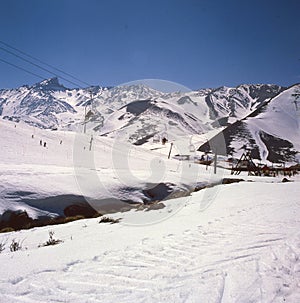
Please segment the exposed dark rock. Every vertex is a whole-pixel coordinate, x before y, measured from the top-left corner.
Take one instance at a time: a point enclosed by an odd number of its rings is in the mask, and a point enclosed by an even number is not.
[[[148,201],[144,201],[145,203],[153,201],[162,200],[168,198],[169,195],[173,192],[173,188],[174,184],[170,184],[160,183],[153,186],[153,187],[142,191],[147,198]]]
[[[165,204],[158,201],[154,201],[156,202],[153,202],[149,204],[142,204],[138,206],[136,210],[139,211],[144,211],[144,210],[148,211],[153,210],[157,210],[162,209],[166,207]]]
[[[272,98],[286,89],[285,87],[281,87],[277,85],[269,85],[265,84],[265,85],[258,86],[252,85],[249,86],[249,92],[250,96],[254,99],[256,99],[258,100],[256,101],[261,103],[268,99]]]
[[[297,89],[292,86],[289,88],[285,88],[274,85],[269,85],[247,86],[243,85],[239,87],[249,92],[251,97],[258,100],[252,104],[254,110],[247,116],[229,126],[207,142],[198,148],[199,151],[206,152],[213,151],[215,145],[214,141],[216,141],[219,146],[225,145],[225,153],[220,152],[218,147],[218,154],[227,155],[239,155],[246,149],[250,151],[252,158],[260,160],[267,155],[267,161],[279,163],[295,161],[295,155],[298,151],[294,148],[294,143],[284,139],[284,134],[277,130],[272,133],[269,128],[261,129],[254,129],[255,121],[259,121],[265,119],[263,113],[269,114],[271,118],[274,109],[272,104],[276,101],[276,97],[286,89],[287,100],[288,100],[291,89]],[[286,121],[282,121],[283,126]],[[282,105],[283,111],[285,105]],[[217,138],[224,138],[221,140]]]
[[[153,210],[157,210],[162,209],[165,207],[165,204],[161,203],[152,203],[154,204],[150,204],[147,208],[147,211]]]
[[[67,206],[64,210],[64,213],[66,217],[71,217],[80,215],[85,217],[86,218],[90,218],[95,216],[99,213],[87,203],[81,203],[79,204],[75,204]]]
[[[246,180],[242,179],[228,178],[223,178],[222,183],[223,184],[227,184],[238,183]]]
[[[23,228],[27,225],[31,224],[34,220],[28,216],[27,212],[25,211],[15,211],[7,210],[2,214],[0,224],[0,229],[7,228],[5,227],[10,227],[16,230]]]
[[[194,190],[194,192],[197,192],[206,188],[207,188],[207,185],[197,185]]]
[[[297,152],[294,148],[292,143],[286,140],[279,138],[277,138],[271,135],[261,131],[260,135],[261,139],[267,147],[268,149],[268,156],[267,160],[271,162],[275,162],[293,161]]]
[[[65,216],[50,217],[46,216],[41,216],[36,219],[31,218],[26,211],[16,211],[8,210],[3,213],[0,217],[0,232],[7,232],[15,230],[26,229],[43,226],[50,225],[62,224],[81,219],[86,218],[96,217],[101,215],[95,210],[87,204],[81,203],[83,204],[79,204],[69,205],[65,210]]]
[[[260,156],[258,147],[255,143],[255,141],[252,136],[246,124],[242,121],[238,121],[233,124],[229,126],[205,143],[198,148],[198,150],[204,152],[208,152],[212,151],[216,149],[219,155],[225,155],[223,156],[231,155],[237,152],[231,145],[232,141],[238,136],[240,138],[244,138],[249,140],[249,145],[251,157],[255,159],[260,159]]]

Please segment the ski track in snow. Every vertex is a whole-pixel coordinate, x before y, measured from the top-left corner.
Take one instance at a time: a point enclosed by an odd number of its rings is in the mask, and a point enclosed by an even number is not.
[[[114,249],[105,250],[89,258],[76,259],[56,268],[51,268],[51,260],[48,269],[34,272],[11,279],[0,279],[1,302],[42,302],[45,297],[47,302],[241,302],[300,302],[300,235],[298,230],[300,221],[295,213],[295,205],[283,205],[276,207],[267,201],[256,205],[242,204],[230,209],[227,213],[209,217],[207,222],[170,233],[167,229],[159,242],[147,231],[139,239],[137,245],[127,244],[122,251]],[[275,219],[286,207],[290,207],[290,222],[285,215],[280,223]],[[103,245],[110,239],[103,235]],[[125,225],[120,228],[127,229]]]

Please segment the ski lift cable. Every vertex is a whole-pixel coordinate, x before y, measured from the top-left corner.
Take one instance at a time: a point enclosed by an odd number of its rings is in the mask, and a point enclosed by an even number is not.
[[[5,60],[0,58],[0,61],[12,66],[16,68],[26,72],[39,78],[43,80],[46,78],[40,75],[30,71],[24,68],[9,62]]]
[[[69,73],[68,73],[45,62],[23,51],[8,44],[0,40],[0,43],[11,49],[12,49],[27,57],[32,59],[46,66],[51,68],[52,69],[57,71],[79,82],[88,86],[92,86],[92,85],[74,76]]]
[[[2,62],[6,64],[14,67],[25,72],[34,76],[40,79],[44,80],[46,77],[44,76],[40,76],[42,75],[33,72],[27,69],[15,64],[5,60],[1,58],[0,57],[0,62]],[[91,101],[90,99],[89,101]]]
[[[24,58],[23,57],[16,54],[4,48],[0,47],[0,49],[22,60],[32,65],[57,77],[59,77],[64,80],[76,86],[78,86],[81,88],[83,87],[77,83],[73,82],[74,81],[69,80],[62,76],[60,76],[45,68]]]

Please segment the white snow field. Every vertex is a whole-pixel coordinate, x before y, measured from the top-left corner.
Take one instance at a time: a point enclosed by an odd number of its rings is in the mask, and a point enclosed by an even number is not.
[[[131,302],[300,302],[300,176],[290,178],[292,182],[281,183],[282,177],[250,177],[240,175],[246,182],[212,186],[183,197],[163,201],[164,208],[150,211],[133,209],[126,212],[116,212],[106,216],[122,220],[118,224],[99,223],[100,218],[79,220],[71,223],[0,234],[0,242],[5,248],[0,254],[0,302]],[[1,213],[7,209],[25,209],[33,216],[51,212],[55,215],[61,213],[60,204],[43,206],[38,203],[41,199],[65,194],[82,195],[88,198],[116,198],[138,202],[142,199],[140,189],[151,183],[169,182],[180,188],[184,186],[200,184],[213,184],[229,174],[220,168],[215,176],[212,169],[186,162],[165,159],[169,149],[169,145],[154,151],[130,146],[108,138],[93,138],[91,151],[89,151],[90,135],[77,135],[73,133],[55,132],[35,129],[25,125],[1,121],[0,209]],[[56,245],[42,246],[49,238],[49,231],[54,231],[54,238],[64,241]],[[19,241],[23,249],[14,252],[9,251],[12,240]],[[37,203],[25,204],[24,195]],[[39,145],[40,138],[48,143],[46,148]]]
[[[296,302],[300,302],[300,245],[299,182],[282,183],[244,182],[239,184],[219,185],[213,203],[203,212],[199,205],[206,191],[195,192],[190,199],[182,198],[165,201],[167,208],[157,211],[115,213],[113,217],[122,219],[119,224],[98,224],[99,219],[88,219],[65,224],[5,234],[1,234],[0,241],[10,244],[12,240],[22,241],[22,251],[10,252],[8,247],[0,254],[1,270],[0,284],[1,302]],[[38,248],[38,245],[47,242],[49,229],[55,231],[54,237],[65,241],[58,245]],[[158,212],[167,214],[164,220],[151,224],[136,224],[136,216],[139,221],[152,222]],[[215,188],[205,189],[212,192]]]
[[[128,205],[123,200],[138,203],[142,203],[145,196],[140,192],[144,189],[151,188],[160,183],[167,183],[179,191],[192,189],[198,184],[208,184],[220,181],[226,172],[220,169],[216,175],[212,174],[213,167],[208,168],[189,162],[185,162],[169,159],[170,142],[164,146],[160,143],[147,145],[147,149],[122,142],[121,140],[70,132],[43,130],[31,127],[22,122],[17,124],[2,120],[0,124],[1,134],[0,138],[1,150],[0,177],[0,214],[9,209],[16,210],[20,208],[26,210],[29,215],[34,218],[44,215],[62,215],[65,207],[74,201],[67,202],[49,198],[65,196],[72,197],[85,197],[96,208],[101,210],[114,199],[117,208]],[[173,145],[172,156],[182,152],[183,140]],[[40,146],[40,140],[46,143],[46,147]],[[188,139],[185,146],[189,145]]]

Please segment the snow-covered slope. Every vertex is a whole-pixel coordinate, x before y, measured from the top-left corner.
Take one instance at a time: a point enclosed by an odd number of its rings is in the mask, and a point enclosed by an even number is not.
[[[76,112],[69,99],[67,103],[60,95],[66,94],[66,88],[59,84],[57,78],[52,79],[43,81],[31,87],[23,86],[18,89],[4,90],[0,91],[0,114],[6,119],[12,120],[17,122],[21,120],[33,125],[46,128],[56,127],[58,123],[60,115],[68,113],[71,116],[77,113]]]
[[[224,132],[228,154],[238,155],[244,150],[240,148],[246,146],[253,149],[253,156],[258,159],[274,161],[283,160],[293,160],[295,152],[298,148],[297,136],[293,134],[296,128],[292,125],[293,115],[292,111],[296,103],[290,108],[286,106],[279,107],[274,103],[274,99],[278,94],[282,96],[280,100],[288,100],[289,91],[282,87],[274,85],[241,85],[235,88],[224,87],[187,92],[162,93],[141,84],[110,88],[92,87],[84,89],[69,89],[59,84],[57,77],[30,86],[23,86],[18,89],[0,90],[0,115],[5,119],[17,122],[22,120],[28,124],[48,129],[70,130],[80,132],[90,130],[114,139],[139,145],[165,137],[170,140],[178,140],[182,138],[189,138],[194,135],[202,135],[217,129],[222,129],[231,124]],[[267,121],[275,118],[274,112],[250,121],[258,113],[258,109],[269,104],[271,98],[276,108],[276,124]],[[291,106],[296,99],[291,91],[291,101],[285,101]],[[247,116],[247,128],[243,123]],[[280,128],[280,124],[287,125]]]
[[[139,145],[143,144],[147,141],[154,138],[160,138],[165,137],[171,141],[179,137],[187,137],[193,134],[202,134],[212,129],[208,115],[207,107],[200,103],[195,103],[187,100],[183,103],[173,102],[169,100],[160,99],[153,100],[142,100],[134,101],[124,106],[107,118],[104,125],[101,129],[101,134],[112,137],[118,137]]]
[[[22,122],[17,123],[1,120],[0,127],[1,160],[0,169],[0,215],[9,210],[25,210],[33,218],[49,216],[65,215],[65,207],[87,201],[96,210],[102,212],[125,208],[134,203],[141,204],[170,198],[174,194],[187,194],[200,184],[214,183],[221,180],[224,172],[220,170],[217,175],[212,175],[211,171],[192,163],[183,163],[177,160],[167,159],[167,154],[170,148],[169,143],[162,147],[160,142],[155,146],[161,149],[155,152],[114,139],[88,134],[79,134],[74,132],[54,131],[35,128]],[[197,178],[200,173],[202,175],[201,179]]]
[[[153,90],[143,87],[112,88],[112,89],[97,87],[92,87],[84,89],[69,89],[59,84],[57,77],[51,79],[45,80],[32,86],[23,86],[17,89],[4,90],[0,90],[0,114],[5,119],[11,120],[16,122],[23,121],[29,124],[48,129],[55,128],[75,130],[84,128],[82,127],[86,115],[88,129],[100,125],[106,116],[123,105],[137,97],[154,96],[159,93]],[[91,94],[92,92],[93,101],[91,101]]]
[[[154,137],[166,137],[172,140],[187,136],[194,134],[203,134],[215,128],[220,128],[246,116],[272,97],[282,90],[282,88],[274,85],[245,85],[235,88],[229,88],[223,87],[212,90],[207,89],[194,92],[165,94],[155,98],[155,99],[139,100],[129,103],[113,113],[105,120],[104,125],[101,129],[101,133],[109,136],[122,138],[130,141],[136,144],[143,144]]]
[[[275,162],[288,161],[297,161],[297,154],[300,150],[299,122],[300,116],[300,85],[294,85],[281,93],[252,113],[248,117],[229,126],[221,132],[218,136],[223,137],[226,144],[227,153],[237,157],[247,149],[251,151],[252,157],[265,161]],[[209,142],[200,147],[200,150],[204,150],[209,149]]]
[[[133,211],[111,215],[113,218],[122,218],[119,224],[99,224],[99,219],[82,220],[63,225],[52,226],[6,234],[0,234],[0,243],[4,244],[5,249],[0,255],[1,271],[0,282],[1,302],[9,303],[30,302],[93,302],[97,303],[168,302],[180,303],[185,302],[216,302],[220,303],[243,302],[290,302],[295,303],[300,301],[300,217],[299,182],[281,183],[264,183],[263,178],[261,182],[247,182],[222,186],[195,193],[189,199],[181,198],[165,202],[166,208],[156,211]],[[54,231],[54,238],[65,241],[54,246],[38,247],[49,239],[48,231]],[[200,202],[213,193],[215,198],[209,208],[203,211]],[[22,250],[10,252],[9,247],[13,239],[22,244]]]
[[[31,126],[26,123],[0,120],[0,140],[1,152],[0,175],[0,215],[7,210],[25,210],[33,218],[63,215],[66,207],[72,204],[86,201],[96,210],[110,212],[109,216],[121,221],[117,224],[99,224],[99,219],[86,219],[66,224],[48,226],[0,234],[0,303],[31,302],[200,302],[300,302],[300,285],[300,198],[299,176],[292,177],[293,182],[281,183],[281,177],[254,177],[241,173],[240,178],[252,181],[225,185],[219,182],[225,177],[229,177],[231,173],[218,167],[216,175],[212,167],[201,166],[189,161],[178,161],[172,157],[176,149],[182,150],[178,141],[174,140],[171,158],[167,158],[171,144],[148,142],[142,146],[132,145],[121,140],[122,131],[141,121],[143,115],[152,108],[168,109],[181,117],[191,127],[195,127],[193,120],[185,115],[200,105],[205,111],[205,102],[197,106],[189,101],[203,96],[193,97],[193,93],[179,102],[175,94],[168,97],[157,96],[155,100],[146,98],[138,98],[138,103],[127,103],[119,94],[120,109],[107,119],[107,128],[117,129],[121,132],[112,131],[113,138],[98,135],[87,128],[87,134],[70,131],[43,129]],[[291,121],[285,129],[286,138],[291,141],[297,138],[292,132],[298,125],[292,121],[299,118],[292,109],[297,108],[299,86],[294,86],[243,120],[251,133],[254,126],[250,122],[257,118],[259,127],[278,137],[281,119]],[[49,231],[54,231],[54,239],[64,240],[55,246],[43,246],[49,238]],[[69,105],[84,112],[88,96],[78,106],[76,96]],[[11,253],[10,246],[13,242],[22,245],[20,250]],[[153,202],[154,209],[144,208],[149,202]],[[60,87],[55,93],[66,96]],[[271,119],[274,123],[274,129],[267,122]],[[196,140],[203,140],[202,136],[194,136]],[[129,208],[134,203],[140,207]],[[60,114],[74,115],[67,111]],[[180,128],[180,119],[175,120]],[[208,110],[205,117],[210,118]]]
[[[17,89],[0,90],[0,115],[5,119],[16,121],[22,121],[39,127],[48,129],[55,128],[69,130],[82,131],[84,127],[84,121],[87,129],[93,129],[102,133],[114,133],[114,137],[121,126],[122,130],[118,137],[126,139],[131,138],[132,142],[136,141],[143,142],[154,133],[160,132],[169,126],[174,129],[180,128],[179,135],[196,134],[231,123],[247,115],[267,100],[282,91],[282,87],[274,85],[244,85],[234,88],[203,89],[186,93],[177,92],[171,93],[162,93],[141,84],[108,88],[102,88],[98,86],[84,89],[69,89],[59,84],[57,77],[30,86],[23,86]],[[131,109],[142,100],[158,101],[156,110],[148,111],[145,117],[145,113],[126,124],[118,123],[113,126],[112,121],[121,113],[114,113],[118,110],[122,111],[126,105],[132,102]],[[115,115],[110,117],[111,113]]]
[[[246,116],[255,110],[260,106],[283,90],[285,88],[275,85],[267,85],[263,84],[261,85],[241,85],[235,88],[223,87],[213,90],[208,94],[206,98],[206,102],[210,105],[210,113],[212,117],[220,118],[228,116],[231,122],[236,118],[240,119]]]

